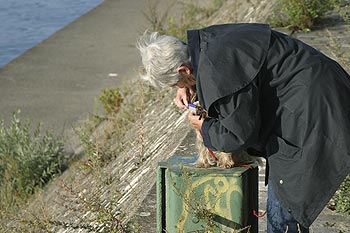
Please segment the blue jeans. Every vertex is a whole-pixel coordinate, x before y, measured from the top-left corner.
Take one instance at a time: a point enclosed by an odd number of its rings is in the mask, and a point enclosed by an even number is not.
[[[267,211],[267,232],[270,233],[309,233],[308,229],[301,226],[292,216],[286,209],[282,208],[279,202],[276,197],[270,182],[269,183],[268,188]]]

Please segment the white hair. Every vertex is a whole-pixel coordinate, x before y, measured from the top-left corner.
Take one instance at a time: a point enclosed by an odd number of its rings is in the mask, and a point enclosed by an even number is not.
[[[144,74],[141,74],[141,78],[147,81],[152,85],[156,87],[163,87],[167,85],[171,85],[176,83],[182,77],[177,71],[178,67],[184,64],[189,65],[190,61],[187,44],[177,38],[171,36],[161,35],[157,32],[150,33],[146,31],[137,42],[137,47],[139,50],[142,58],[142,62],[144,67]]]

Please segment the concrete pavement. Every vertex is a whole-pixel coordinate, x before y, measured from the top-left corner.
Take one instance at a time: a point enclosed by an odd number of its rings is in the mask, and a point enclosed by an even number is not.
[[[77,121],[84,119],[89,114],[94,112],[94,100],[99,97],[101,89],[119,86],[123,80],[137,77],[136,68],[140,63],[140,57],[134,46],[138,37],[148,24],[141,11],[147,9],[148,0],[105,0],[103,3],[25,53],[0,70],[0,116],[8,123],[14,111],[21,109],[20,119],[30,119],[33,126],[42,121],[45,128],[53,130],[56,134],[65,135]],[[116,73],[118,77],[110,77],[109,73]]]

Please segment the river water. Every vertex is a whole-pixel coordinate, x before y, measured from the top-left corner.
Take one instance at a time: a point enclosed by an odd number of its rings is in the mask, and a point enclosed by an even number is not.
[[[104,1],[102,0],[0,0],[0,68],[2,67],[29,49],[33,47],[53,34],[57,31],[98,5]]]

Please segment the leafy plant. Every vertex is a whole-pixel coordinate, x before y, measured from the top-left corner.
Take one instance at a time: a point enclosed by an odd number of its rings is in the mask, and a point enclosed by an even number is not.
[[[350,65],[348,61],[348,53],[344,49],[342,44],[332,33],[332,32],[327,29],[326,31],[328,35],[328,40],[327,47],[330,53],[345,70],[349,72],[350,70]]]
[[[344,213],[348,215],[350,215],[350,176],[347,176],[346,178],[340,186],[338,190],[334,196],[334,200],[336,204],[336,208],[337,212]]]
[[[327,11],[332,10],[335,6],[337,0],[277,0],[274,9],[274,15],[271,23],[275,26],[287,26],[295,30],[301,29],[302,30],[309,30],[315,24],[315,20],[323,16]]]
[[[47,131],[43,136],[39,125],[32,135],[30,131],[30,126],[29,122],[23,124],[18,117],[19,111],[13,114],[12,122],[9,127],[5,127],[4,121],[1,119],[0,126],[0,206],[2,210],[16,210],[19,205],[24,202],[34,193],[37,188],[42,187],[57,173],[58,173],[66,166],[66,162],[63,156],[63,143],[61,139],[55,137]],[[1,212],[0,215],[1,220]]]
[[[344,22],[349,23],[350,21],[350,2],[346,0],[337,0],[336,6],[335,7],[337,12]]]
[[[103,106],[107,113],[114,113],[118,111],[122,102],[123,102],[123,98],[119,89],[104,89],[101,94],[99,98]]]
[[[88,119],[80,127],[76,128],[76,132],[79,136],[85,154],[91,163],[98,167],[102,167],[115,158],[126,148],[126,143],[134,143],[135,139],[124,140],[125,134],[135,123],[138,119],[139,127],[139,140],[137,145],[141,147],[141,155],[143,152],[143,127],[142,123],[145,116],[143,111],[145,103],[153,98],[162,98],[155,96],[159,94],[150,87],[143,87],[143,83],[140,81],[133,81],[123,88],[115,90],[104,90],[101,96],[108,105],[112,102],[107,99],[116,99],[120,100],[118,111],[110,113],[105,117],[100,117],[95,114],[93,119]]]

